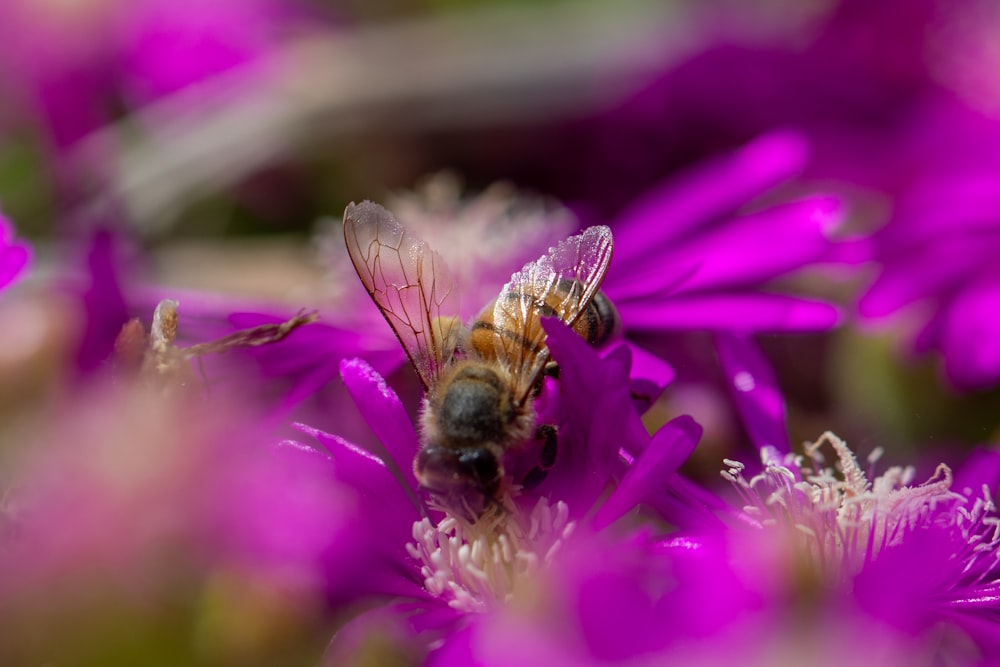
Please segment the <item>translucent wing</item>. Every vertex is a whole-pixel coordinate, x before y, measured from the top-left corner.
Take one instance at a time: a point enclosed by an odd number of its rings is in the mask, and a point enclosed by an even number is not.
[[[450,359],[461,331],[461,324],[457,317],[442,317],[442,312],[453,314],[458,313],[455,282],[444,260],[423,241],[408,233],[392,214],[378,204],[367,201],[348,205],[344,215],[344,233],[348,253],[363,284],[395,333],[426,389],[436,382],[445,363]]]
[[[494,341],[497,357],[507,365],[515,379],[517,400],[524,401],[532,389],[550,357],[544,342],[546,334],[541,326],[541,317],[556,317],[571,327],[585,310],[599,289],[609,265],[613,249],[611,230],[605,226],[595,226],[563,241],[537,260],[526,265],[505,285],[493,308]]]

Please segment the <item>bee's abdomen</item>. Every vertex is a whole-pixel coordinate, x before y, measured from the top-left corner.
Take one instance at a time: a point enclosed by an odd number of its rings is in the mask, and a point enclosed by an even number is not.
[[[573,327],[576,332],[590,344],[595,347],[600,347],[609,342],[621,333],[621,321],[617,310],[613,303],[602,291],[598,292]]]
[[[495,301],[486,307],[471,328],[469,345],[481,358],[492,359],[496,357],[495,342],[497,336],[522,348],[527,354],[535,355],[544,349],[544,345],[532,342],[545,339],[537,330],[541,325],[540,317],[558,317],[559,313],[557,309],[572,289],[579,289],[579,283],[563,280],[565,284],[543,296],[544,300],[533,294],[521,292],[506,293],[503,298],[515,308],[530,308],[540,316],[529,320],[525,331],[516,331],[498,324],[494,320]],[[594,347],[600,347],[619,334],[621,329],[620,318],[614,305],[604,293],[599,291],[572,325],[575,332]]]

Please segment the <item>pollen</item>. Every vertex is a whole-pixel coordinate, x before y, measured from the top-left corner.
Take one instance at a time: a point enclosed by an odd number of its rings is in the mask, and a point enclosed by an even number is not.
[[[949,467],[941,463],[928,481],[913,485],[915,473],[912,467],[891,467],[876,478],[873,470],[881,454],[880,449],[867,458],[868,470],[863,469],[853,452],[842,439],[827,431],[814,443],[807,443],[804,455],[781,455],[774,450],[765,448],[761,455],[764,470],[747,480],[742,462],[726,460],[722,476],[733,484],[743,501],[745,515],[763,529],[790,529],[813,562],[821,564],[832,581],[845,581],[886,550],[900,543],[914,530],[923,525],[950,523],[951,527],[970,538],[972,544],[996,544],[996,536],[989,534],[991,528],[989,499],[972,502],[969,497],[952,491],[953,475]],[[832,450],[836,460],[833,466],[825,465],[825,450]]]
[[[560,501],[553,505],[543,496],[529,513],[516,509],[511,502],[502,514],[481,519],[473,525],[450,515],[435,525],[427,517],[413,524],[413,542],[406,545],[409,555],[421,563],[421,572],[426,590],[433,595],[447,601],[448,605],[463,612],[484,612],[497,605],[510,602],[535,574],[544,569],[575,530],[576,524],[570,520],[568,506]]]

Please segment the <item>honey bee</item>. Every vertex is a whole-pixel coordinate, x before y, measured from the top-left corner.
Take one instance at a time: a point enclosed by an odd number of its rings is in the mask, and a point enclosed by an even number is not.
[[[611,260],[614,242],[609,227],[595,226],[565,240],[517,272],[468,328],[453,313],[458,313],[456,283],[446,263],[428,244],[412,235],[382,206],[368,201],[348,206],[343,217],[346,247],[360,279],[396,335],[426,389],[421,411],[421,445],[414,461],[414,474],[423,488],[448,510],[476,519],[490,506],[499,506],[506,452],[534,437],[545,437],[542,466],[554,464],[555,446],[552,426],[539,435],[533,401],[547,372],[552,366],[540,318],[553,317],[574,328],[579,335],[597,346],[618,331],[618,317],[613,305],[599,290]]]

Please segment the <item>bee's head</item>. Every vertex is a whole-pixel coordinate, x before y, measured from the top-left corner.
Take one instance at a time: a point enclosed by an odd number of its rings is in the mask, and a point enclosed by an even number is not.
[[[414,463],[414,472],[422,487],[426,489],[444,506],[455,514],[466,515],[470,520],[474,520],[484,513],[489,506],[496,503],[503,475],[501,459],[502,453],[499,449],[488,445],[460,448],[452,448],[429,444],[419,451]]]

